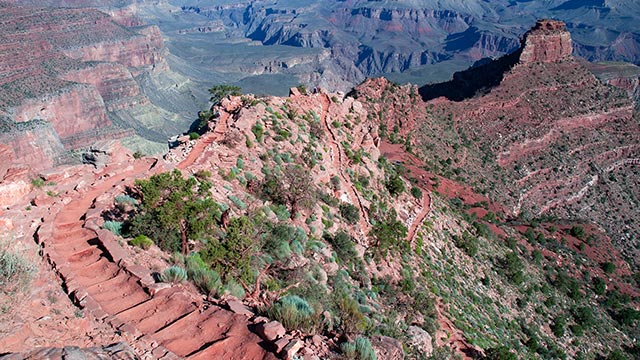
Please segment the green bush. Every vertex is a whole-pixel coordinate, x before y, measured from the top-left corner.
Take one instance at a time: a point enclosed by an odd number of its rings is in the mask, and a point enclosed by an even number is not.
[[[378,360],[372,345],[368,338],[364,337],[357,337],[354,342],[346,342],[341,344],[340,348],[343,353],[347,359],[358,360]]]
[[[324,239],[331,244],[337,255],[340,261],[346,264],[350,263],[357,258],[358,255],[355,249],[355,243],[349,234],[341,230],[333,236],[326,234],[324,235]]]
[[[563,315],[557,315],[553,320],[553,322],[550,327],[554,335],[559,338],[559,337],[563,337],[565,333],[566,321],[566,317]]]
[[[320,317],[318,313],[307,301],[300,297],[295,295],[288,295],[281,298],[267,310],[267,314],[269,317],[281,322],[287,329],[296,329],[311,333],[315,332],[318,328],[320,324]]]
[[[422,191],[419,187],[413,186],[410,191],[412,196],[417,199],[422,199]]]
[[[582,306],[574,309],[573,314],[575,321],[584,328],[589,328],[595,324],[595,318],[592,310],[590,307]]]
[[[584,230],[585,229],[579,226],[574,226],[570,229],[569,233],[573,236],[579,239],[584,239],[585,235],[586,235]]]
[[[307,240],[307,234],[300,228],[295,227],[280,223],[273,227],[270,232],[266,235],[262,249],[266,253],[270,255],[275,261],[285,261],[290,257],[292,252],[294,252],[301,255]]]
[[[123,194],[119,194],[121,195],[117,195],[114,199],[114,203],[117,205],[126,205],[135,206],[138,204],[137,200],[133,198],[130,196]]]
[[[195,253],[186,258],[186,266],[188,277],[200,291],[206,294],[215,295],[220,293],[222,289],[222,281],[220,275],[215,271],[209,268],[201,258],[199,254]]]
[[[116,221],[105,221],[105,222],[102,226],[102,228],[110,231],[114,234],[118,236],[122,236],[123,223]]]
[[[262,142],[263,137],[265,129],[264,128],[261,123],[257,122],[256,125],[255,123],[251,129],[251,130],[255,137],[258,142]]]
[[[180,283],[185,281],[188,277],[186,270],[179,266],[175,265],[164,270],[160,277],[162,282],[171,283]]]
[[[381,256],[386,257],[389,251],[399,247],[401,249],[406,248],[410,245],[406,240],[408,230],[404,224],[397,219],[397,214],[395,210],[391,209],[388,212],[386,217],[376,224],[373,227],[369,234],[374,240],[373,246],[374,245],[376,253]]]
[[[521,284],[524,280],[524,275],[522,270],[524,266],[521,260],[515,251],[511,251],[506,254],[506,256],[498,261],[497,267],[498,272],[517,285]]]
[[[238,208],[242,210],[246,209],[246,205],[241,199],[234,195],[228,195],[229,200]]]
[[[518,359],[517,355],[511,352],[507,347],[502,346],[500,347],[487,349],[485,356],[485,359],[490,360],[516,360]]]
[[[200,136],[201,135],[196,132],[193,132],[189,133],[189,136],[190,140],[194,140],[199,138]]]
[[[602,268],[605,273],[610,274],[614,273],[616,269],[616,267],[614,263],[610,262],[606,262],[602,264]]]
[[[138,235],[129,242],[131,246],[139,247],[145,250],[147,250],[153,245],[153,241],[148,237],[144,235]]]
[[[225,236],[218,238],[214,238],[208,239],[203,249],[199,253],[203,261],[219,274],[222,276],[227,285],[232,280],[242,279],[246,284],[253,283],[255,275],[251,260],[255,255],[256,251],[260,249],[260,242],[256,241],[256,237],[252,221],[247,217],[238,217],[230,220]]]
[[[603,279],[599,277],[595,277],[594,279],[593,277],[593,282],[594,292],[598,295],[603,295],[606,293],[606,289],[607,287],[606,283]]]
[[[30,262],[17,252],[9,248],[7,244],[0,243],[0,293],[8,294],[24,290],[35,276],[37,269],[36,265]]]
[[[405,187],[404,182],[400,177],[398,174],[394,174],[393,176],[389,178],[385,184],[385,185],[387,189],[391,195],[396,196],[404,192],[405,191]]]
[[[34,187],[39,188],[43,187],[45,184],[45,183],[44,179],[38,177],[31,180],[31,183]]]
[[[453,239],[456,246],[464,251],[467,255],[472,257],[476,255],[479,247],[477,238],[476,238],[468,232],[464,230],[463,235],[459,236],[453,235]]]
[[[335,306],[338,310],[339,328],[343,333],[349,336],[361,333],[366,326],[366,319],[364,315],[360,310],[357,302],[345,293],[336,293],[334,296],[334,300]]]
[[[239,299],[242,299],[246,296],[245,291],[243,287],[236,281],[232,279],[228,281],[227,281],[224,286],[224,292]]]
[[[360,213],[358,207],[348,203],[342,203],[339,207],[340,213],[341,215],[345,220],[348,224],[355,224],[359,221],[360,217]]]

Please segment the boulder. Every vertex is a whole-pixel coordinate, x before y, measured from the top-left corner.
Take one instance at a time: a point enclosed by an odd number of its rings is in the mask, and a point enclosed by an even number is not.
[[[270,321],[272,322],[258,324],[256,328],[256,333],[262,338],[268,341],[273,341],[284,336],[286,332],[286,330],[280,322],[276,321]]]
[[[408,329],[407,334],[409,338],[408,345],[413,348],[417,350],[426,357],[430,357],[432,355],[433,351],[432,337],[428,332],[421,328],[416,326],[410,326]]]
[[[246,306],[240,301],[235,299],[229,299],[227,302],[229,309],[233,312],[237,314],[244,315],[249,317],[253,317],[254,313]]]
[[[294,357],[303,346],[304,344],[303,342],[297,339],[294,339],[283,349],[282,354],[283,358],[289,360],[294,358]]]
[[[372,336],[370,340],[378,359],[393,360],[404,360],[404,351],[402,346],[402,342],[396,339],[384,336]]]

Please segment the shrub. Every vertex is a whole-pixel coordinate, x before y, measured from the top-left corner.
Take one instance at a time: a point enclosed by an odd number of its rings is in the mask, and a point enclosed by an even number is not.
[[[226,282],[224,286],[224,292],[233,296],[239,299],[243,299],[246,295],[243,287],[236,281],[232,279]]]
[[[10,249],[7,244],[0,243],[0,293],[8,294],[11,293],[24,290],[31,281],[37,270],[36,265],[30,262],[17,252]]]
[[[629,307],[626,307],[614,314],[614,318],[621,324],[629,326],[633,325],[635,321],[640,320],[640,311],[634,309]]]
[[[373,348],[368,338],[364,337],[357,337],[354,342],[345,342],[340,345],[341,350],[347,359],[358,360],[377,360],[377,357]]]
[[[559,337],[563,337],[565,333],[566,319],[564,315],[557,315],[553,320],[553,322],[550,327],[554,335],[559,338]]]
[[[485,359],[490,360],[516,360],[518,359],[517,355],[511,352],[507,347],[502,346],[495,348],[491,348],[486,351]]]
[[[478,240],[472,235],[468,232],[464,230],[462,236],[453,236],[453,239],[456,246],[464,251],[467,255],[472,257],[476,255],[478,251]]]
[[[523,266],[522,262],[518,255],[513,251],[511,251],[506,254],[506,256],[498,261],[498,269],[501,274],[511,280],[514,284],[518,285],[522,283],[524,279],[524,275],[522,270]]]
[[[241,199],[234,195],[228,195],[229,200],[231,200],[234,205],[238,208],[242,210],[246,209],[246,205]]]
[[[605,262],[602,266],[603,271],[608,274],[611,274],[615,272],[616,268],[615,264],[611,262]]]
[[[138,201],[130,196],[123,194],[119,194],[121,195],[117,195],[114,199],[114,203],[117,205],[128,205],[133,206],[137,205]]]
[[[349,342],[345,342],[340,345],[340,348],[345,357],[346,358],[351,360],[356,359],[356,347],[355,343]]]
[[[200,136],[201,135],[196,132],[193,132],[189,133],[189,136],[190,140],[194,140],[199,138]]]
[[[300,297],[295,295],[288,295],[281,298],[272,306],[267,311],[267,315],[271,318],[278,320],[288,329],[295,329],[310,332],[315,332],[320,323],[320,318],[319,314],[307,301]]]
[[[341,180],[339,176],[335,175],[337,176],[330,177],[332,178],[330,180],[332,189],[335,191],[340,189]]]
[[[340,321],[339,327],[342,332],[347,335],[359,334],[366,327],[366,320],[364,315],[360,310],[357,302],[348,295],[344,293],[336,293],[334,300],[338,313],[338,317]]]
[[[171,283],[180,283],[185,281],[188,277],[186,270],[179,266],[175,265],[164,270],[160,277],[162,282]]]
[[[593,282],[594,292],[598,295],[603,295],[606,293],[606,289],[607,287],[606,283],[603,279],[599,277],[595,277],[594,279],[593,277]]]
[[[375,241],[374,245],[378,254],[385,257],[390,249],[407,247],[410,244],[406,241],[407,231],[408,231],[406,227],[401,221],[397,220],[397,214],[395,210],[391,209],[388,213],[386,218],[376,224],[372,229],[369,234]]]
[[[202,260],[223,277],[227,286],[232,279],[241,279],[246,283],[253,283],[255,275],[252,267],[251,260],[257,250],[259,250],[260,243],[255,239],[253,224],[249,218],[245,217],[232,218],[227,227],[227,232],[223,238],[215,238],[209,239],[200,253]]]
[[[574,226],[570,229],[569,233],[573,236],[579,239],[584,239],[585,235],[585,233],[584,228],[583,228],[579,226]]]
[[[118,236],[122,236],[122,223],[117,221],[105,221],[105,222],[102,226],[102,228],[110,231],[114,234]]]
[[[413,186],[410,191],[412,196],[417,199],[422,199],[422,193],[421,189],[415,186]]]
[[[138,235],[129,242],[131,246],[133,246],[141,248],[145,250],[147,250],[153,245],[153,241],[148,237],[144,235]]]
[[[257,122],[251,129],[252,132],[256,138],[256,139],[258,142],[262,142],[263,137],[265,129],[264,128],[261,123]]]
[[[230,96],[238,96],[242,95],[240,87],[232,85],[224,84],[218,84],[209,89],[209,92],[211,95],[210,101],[214,103],[214,105],[219,105],[225,97]]]
[[[588,307],[582,306],[574,309],[573,314],[575,321],[584,328],[589,328],[595,324],[595,318],[592,309]]]
[[[352,261],[357,258],[357,253],[355,249],[355,243],[349,234],[343,231],[338,231],[334,236],[328,235],[330,234],[325,234],[324,238],[331,244],[341,262],[348,264]]]
[[[288,220],[291,216],[291,215],[285,205],[273,205],[272,204],[271,209],[280,221],[284,221]]]
[[[387,189],[391,195],[396,196],[404,192],[405,191],[405,187],[404,182],[400,177],[398,174],[394,174],[393,176],[389,178],[385,184],[385,185]]]
[[[347,203],[342,203],[339,207],[340,213],[341,215],[345,220],[348,224],[355,224],[359,221],[360,217],[359,209],[355,206],[351,204]]]
[[[31,183],[34,187],[39,188],[43,187],[45,184],[45,183],[44,179],[38,177],[31,180]]]
[[[187,273],[189,278],[194,284],[198,288],[204,293],[207,294],[215,295],[220,293],[222,289],[222,282],[219,274],[215,271],[210,269],[202,259],[199,254],[195,253],[186,258],[186,263]]]

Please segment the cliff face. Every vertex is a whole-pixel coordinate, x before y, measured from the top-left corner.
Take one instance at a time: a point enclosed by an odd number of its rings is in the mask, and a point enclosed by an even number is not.
[[[130,137],[154,141],[163,147],[168,136],[179,128],[188,128],[190,117],[182,114],[193,110],[194,106],[182,101],[183,109],[167,108],[165,103],[153,104],[146,95],[167,91],[153,85],[144,91],[138,80],[167,76],[172,77],[163,57],[164,45],[159,29],[154,26],[143,26],[130,8],[116,11],[117,22],[105,13],[89,8],[34,8],[2,3],[0,7],[0,48],[2,52],[0,60],[0,111],[7,130],[0,133],[0,137],[14,146],[14,166],[21,166],[25,162],[34,173],[66,159],[65,151],[85,148],[99,139]],[[48,147],[50,151],[40,152],[37,148],[21,146],[20,133],[26,127],[21,124],[33,121],[43,121],[49,123],[60,146]],[[146,131],[153,126],[165,127],[169,133],[155,133]],[[126,119],[118,115],[119,111],[131,112]],[[174,78],[174,87],[185,80]],[[32,138],[40,133],[23,134]],[[181,99],[185,97],[181,94],[174,94]],[[141,109],[131,113],[134,107]],[[50,143],[45,138],[41,143]],[[159,119],[155,125],[152,119]],[[43,154],[50,158],[42,159]]]
[[[521,63],[544,62],[557,62],[571,59],[573,47],[570,33],[565,29],[565,24],[559,21],[551,20],[539,20],[536,24],[534,28],[527,32],[524,37],[522,47],[522,51],[519,59]]]

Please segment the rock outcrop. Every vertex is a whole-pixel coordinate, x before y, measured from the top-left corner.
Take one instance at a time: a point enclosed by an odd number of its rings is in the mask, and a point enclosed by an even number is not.
[[[525,34],[519,59],[520,63],[543,62],[547,63],[552,62],[557,62],[571,59],[573,47],[572,46],[571,34],[567,31],[564,23],[560,21],[546,19],[539,20],[533,28]]]
[[[5,360],[74,360],[97,359],[130,360],[134,360],[138,358],[133,350],[127,343],[116,343],[114,344],[101,347],[83,348],[75,347],[53,348],[43,348],[24,353],[0,355],[0,359]]]

